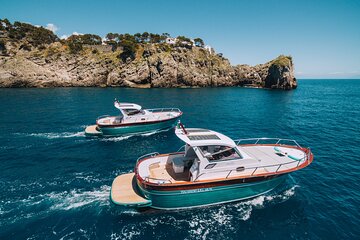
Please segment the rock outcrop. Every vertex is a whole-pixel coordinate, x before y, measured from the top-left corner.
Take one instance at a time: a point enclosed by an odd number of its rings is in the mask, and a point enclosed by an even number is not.
[[[206,87],[229,86],[242,86],[277,89],[293,89],[297,87],[297,83],[294,74],[292,58],[282,55],[267,63],[254,66],[244,65],[232,66],[229,61],[220,54],[211,53],[201,47],[186,47],[174,46],[164,43],[155,43],[139,44],[134,59],[128,59],[124,60],[119,57],[123,50],[119,48],[114,51],[103,51],[99,48],[88,46],[78,53],[73,54],[65,43],[57,40],[52,43],[44,45],[40,48],[33,47],[23,41],[16,41],[0,36],[2,42],[0,52],[0,87],[95,87],[136,87],[140,88],[161,87]]]

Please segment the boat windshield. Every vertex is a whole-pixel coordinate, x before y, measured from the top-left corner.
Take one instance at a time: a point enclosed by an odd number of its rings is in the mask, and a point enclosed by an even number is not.
[[[237,148],[233,148],[226,146],[203,146],[199,148],[202,154],[202,155],[210,161],[224,161],[236,159],[240,159],[242,158],[241,156],[236,149]]]
[[[130,116],[131,115],[141,114],[139,113],[144,114],[144,111],[143,110],[131,109],[126,109],[122,110],[128,115]]]

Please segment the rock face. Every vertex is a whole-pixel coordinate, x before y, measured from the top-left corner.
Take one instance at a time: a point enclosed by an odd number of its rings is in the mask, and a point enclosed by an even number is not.
[[[59,41],[48,45],[43,49],[33,48],[22,49],[21,43],[8,41],[0,53],[0,87],[70,87],[74,86],[91,87],[95,86],[104,87],[139,87],[143,88],[156,87],[202,87],[233,86],[245,86],[287,90],[297,88],[297,83],[294,76],[293,63],[291,57],[281,56],[267,63],[254,66],[242,65],[232,66],[228,60],[220,55],[212,54],[200,47],[187,48],[170,46],[166,44],[143,44],[138,47],[134,61],[129,59],[124,62],[118,57],[122,50],[110,51],[94,51],[91,46],[84,48],[79,54],[70,54],[68,47]]]

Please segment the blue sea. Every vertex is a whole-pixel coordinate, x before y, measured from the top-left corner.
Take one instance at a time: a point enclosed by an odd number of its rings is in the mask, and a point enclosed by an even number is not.
[[[0,239],[204,239],[360,239],[360,80],[300,80],[298,89],[290,91],[238,88],[166,89],[82,88],[31,89],[0,89]],[[123,102],[136,102],[145,108],[168,107],[179,107],[184,113],[182,120],[186,127],[197,127],[213,129],[234,138],[275,137],[296,139],[301,145],[311,147],[315,157],[314,162],[308,167],[291,174],[281,186],[263,196],[240,202],[180,211],[165,211],[146,209],[141,211],[113,205],[109,199],[111,182],[117,175],[133,171],[136,159],[143,154],[156,151],[163,153],[176,151],[182,144],[174,134],[172,130],[131,137],[85,138],[83,131],[87,125],[94,124],[96,117],[105,114],[119,114],[113,106],[114,97]]]

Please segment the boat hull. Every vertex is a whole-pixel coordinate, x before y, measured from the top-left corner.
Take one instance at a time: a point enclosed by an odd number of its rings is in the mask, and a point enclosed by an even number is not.
[[[139,133],[145,133],[152,132],[158,130],[168,129],[174,127],[179,117],[168,120],[159,122],[149,123],[135,124],[126,126],[106,127],[98,127],[101,131],[103,136],[110,136],[125,135],[129,135]]]
[[[160,191],[145,189],[141,187],[141,184],[138,184],[139,189],[147,199],[151,200],[152,204],[150,207],[160,209],[178,209],[196,207],[205,206],[224,203],[238,201],[258,196],[270,191],[280,184],[285,179],[285,175],[281,175],[270,179],[249,183],[242,183],[220,186],[187,190],[167,191]]]

